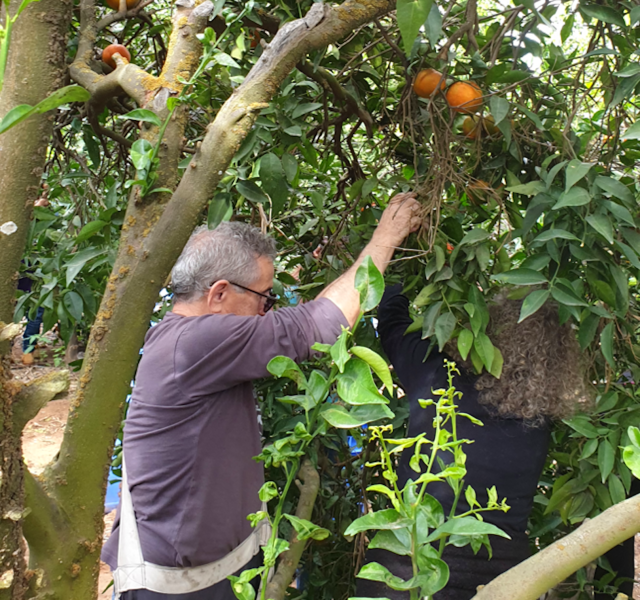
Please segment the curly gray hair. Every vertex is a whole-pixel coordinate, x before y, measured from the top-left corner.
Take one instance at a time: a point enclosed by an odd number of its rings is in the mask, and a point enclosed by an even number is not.
[[[274,261],[276,254],[275,241],[253,226],[238,222],[224,222],[215,229],[210,231],[205,225],[196,229],[185,246],[172,271],[171,278],[171,286],[177,301],[188,302],[195,300],[205,293],[213,282],[224,279],[247,287],[255,282],[259,276],[258,258],[264,256]]]

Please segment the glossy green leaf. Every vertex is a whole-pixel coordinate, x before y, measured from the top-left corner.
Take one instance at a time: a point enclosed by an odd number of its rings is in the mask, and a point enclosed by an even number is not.
[[[259,186],[255,182],[248,180],[239,180],[236,184],[236,188],[238,192],[247,199],[257,203],[264,203],[268,201],[268,198]]]
[[[590,312],[580,324],[578,335],[578,339],[580,346],[583,351],[591,344],[594,339],[600,321],[600,317]]]
[[[490,237],[490,233],[480,228],[475,228],[465,234],[465,235],[458,245],[461,246],[468,244],[478,243],[487,239]]]
[[[328,538],[330,534],[329,530],[318,526],[309,521],[290,514],[284,514],[283,516],[291,523],[296,532],[297,539],[302,541],[307,539],[320,540]]]
[[[118,117],[118,118],[145,122],[151,123],[158,127],[162,126],[162,120],[153,112],[149,110],[145,109],[135,109],[127,113]]]
[[[378,354],[369,348],[361,346],[353,346],[350,352],[367,363],[384,384],[389,393],[393,393],[393,382],[389,368],[385,360]]]
[[[605,483],[613,468],[615,460],[615,451],[609,441],[605,440],[601,440],[598,447],[598,453],[597,457],[598,461],[598,466],[600,471],[602,483]]]
[[[553,210],[557,210],[564,207],[581,206],[588,204],[591,200],[591,197],[588,191],[580,187],[574,187],[560,195],[559,201],[553,206]]]
[[[458,338],[458,350],[463,360],[466,360],[469,353],[473,345],[474,336],[472,332],[465,328],[460,331]]]
[[[349,405],[382,404],[388,403],[388,401],[384,396],[380,394],[375,384],[368,364],[358,358],[353,358],[345,364],[344,372],[337,375],[337,391],[340,398]]]
[[[325,405],[322,410],[321,415],[332,426],[338,428],[349,429],[367,424],[383,419],[392,419],[395,415],[385,404],[368,404],[355,407],[348,411],[345,407],[337,405]]]
[[[429,15],[434,0],[398,0],[396,4],[396,16],[406,54],[410,54],[414,42],[422,26]]]
[[[558,302],[567,306],[588,306],[587,302],[580,298],[571,290],[567,288],[554,286],[550,291],[553,298]]]
[[[402,517],[395,509],[384,509],[367,514],[354,520],[344,532],[344,536],[352,536],[363,531],[376,530],[390,530],[406,528],[412,525],[412,521],[406,517]]]
[[[285,377],[292,380],[301,388],[305,389],[307,383],[306,378],[298,366],[291,358],[284,356],[277,356],[270,360],[267,366],[267,371],[276,377],[281,378]]]
[[[63,303],[65,307],[74,320],[78,323],[82,322],[83,306],[83,301],[80,295],[74,291],[69,291],[64,295],[63,299]]]
[[[599,176],[595,178],[595,182],[598,187],[607,193],[623,201],[631,204],[634,200],[633,194],[628,187],[618,180],[611,177]]]
[[[88,222],[82,229],[76,238],[76,244],[86,240],[95,234],[103,229],[109,223],[99,220]]]
[[[619,11],[607,6],[596,4],[578,4],[578,10],[588,17],[594,18],[605,23],[613,24],[626,29],[626,24],[622,16]]]
[[[355,277],[355,287],[360,295],[360,307],[362,312],[366,312],[376,307],[379,303],[384,292],[384,280],[380,272],[369,255],[367,255],[357,269]]]
[[[88,248],[70,256],[65,264],[66,268],[66,286],[69,287],[77,275],[82,269],[87,262],[98,256],[104,255],[107,251],[105,248]]]
[[[380,530],[375,535],[367,547],[373,549],[384,549],[399,555],[411,555],[411,547],[403,543],[395,534],[395,530]]]
[[[550,294],[549,290],[536,290],[527,295],[522,303],[521,310],[518,322],[519,323],[539,310],[547,300]]]
[[[549,229],[539,234],[532,242],[532,244],[539,244],[544,243],[551,240],[558,239],[564,239],[568,240],[581,241],[575,235],[568,231],[561,229],[557,229]]]
[[[601,333],[600,338],[602,352],[605,358],[611,367],[615,369],[616,367],[613,350],[614,329],[615,325],[612,321],[611,323],[607,324]]]
[[[284,171],[280,159],[273,153],[268,153],[261,158],[260,165],[260,179],[262,183],[263,190],[267,192],[272,202],[272,211],[274,216],[279,214],[285,206],[289,193]]]
[[[577,159],[575,159],[570,161],[566,168],[566,172],[565,191],[567,191],[571,188],[588,173],[595,163],[585,163]]]
[[[510,107],[510,103],[506,99],[502,97],[497,95],[492,95],[489,101],[491,113],[494,119],[494,122],[496,126],[506,118],[509,112]]]
[[[586,217],[586,221],[611,244],[613,243],[613,229],[611,221],[606,215],[600,214],[594,214]]]
[[[547,278],[539,272],[529,269],[521,268],[490,276],[493,279],[505,283],[522,286],[543,284],[548,282]]]
[[[348,329],[344,329],[335,343],[330,347],[330,355],[338,368],[340,373],[344,373],[344,368],[346,364],[350,359],[350,355],[347,350],[347,340],[350,334]]]
[[[489,337],[484,332],[479,332],[474,341],[474,347],[484,366],[490,372],[494,358],[495,349]]]
[[[467,536],[490,535],[496,535],[507,539],[511,539],[509,535],[494,525],[477,519],[474,517],[469,516],[450,519],[431,533],[427,539],[430,542],[438,540],[449,535],[462,535]]]
[[[455,329],[457,321],[455,315],[449,311],[440,315],[436,321],[435,326],[435,333],[439,348],[439,352],[443,350],[445,345],[449,340]]]

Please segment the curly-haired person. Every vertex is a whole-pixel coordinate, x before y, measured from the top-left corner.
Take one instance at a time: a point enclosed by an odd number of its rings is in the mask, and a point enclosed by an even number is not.
[[[483,512],[483,519],[503,529],[512,539],[491,536],[492,555],[491,560],[484,546],[476,555],[469,545],[459,548],[452,545],[445,546],[443,558],[450,568],[450,580],[446,587],[434,596],[434,600],[468,600],[476,594],[477,588],[529,557],[529,546],[526,530],[535,492],[547,456],[551,421],[569,416],[577,405],[587,401],[587,388],[581,367],[580,352],[574,333],[568,324],[560,325],[557,308],[549,302],[522,323],[517,323],[522,302],[499,297],[489,305],[490,320],[486,333],[504,356],[502,375],[499,380],[489,374],[474,375],[471,365],[461,359],[454,343],[445,347],[446,357],[455,360],[462,374],[453,380],[457,390],[463,394],[458,403],[460,412],[468,413],[484,422],[482,427],[461,416],[457,421],[457,435],[474,442],[463,447],[467,455],[465,484],[473,487],[481,504],[486,505],[488,499],[486,489],[495,485],[500,499],[505,497],[511,510]],[[409,304],[399,285],[387,289],[378,311],[380,339],[405,391],[410,411],[407,436],[414,437],[424,432],[428,438],[433,438],[435,406],[420,407],[418,400],[431,398],[433,389],[447,388],[447,371],[444,363],[445,355],[434,350],[427,356],[430,340],[422,340],[420,332],[404,334],[412,320],[408,312]],[[377,561],[405,580],[412,578],[411,558],[372,548],[366,552],[365,562]],[[394,600],[407,600],[410,593],[394,591],[382,583],[358,579],[357,597],[384,597]],[[451,514],[454,498],[452,489],[444,481],[428,484],[427,491],[442,504],[445,514]],[[410,451],[401,456],[398,471],[400,489],[418,475],[409,467]],[[457,514],[468,511],[469,507],[462,493],[456,509]]]

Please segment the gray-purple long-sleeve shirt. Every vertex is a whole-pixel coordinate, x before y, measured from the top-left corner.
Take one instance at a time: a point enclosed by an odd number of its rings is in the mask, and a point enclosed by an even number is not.
[[[174,567],[197,566],[218,560],[231,551],[252,532],[247,515],[260,509],[258,492],[264,481],[262,465],[252,459],[261,452],[260,430],[252,380],[269,375],[265,367],[274,356],[284,355],[298,361],[308,358],[314,342],[333,343],[347,322],[341,310],[329,299],[320,299],[301,305],[270,312],[263,316],[211,315],[186,318],[170,312],[147,334],[124,431],[127,471],[144,559],[155,564]],[[102,550],[102,559],[116,569],[119,526],[117,519],[112,534]]]

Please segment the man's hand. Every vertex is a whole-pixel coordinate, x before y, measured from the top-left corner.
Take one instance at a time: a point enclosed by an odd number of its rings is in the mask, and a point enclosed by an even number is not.
[[[415,198],[415,192],[407,192],[395,195],[389,202],[388,206],[384,211],[374,235],[375,242],[381,245],[396,246],[400,245],[409,234],[417,230],[421,223],[421,207]]]

